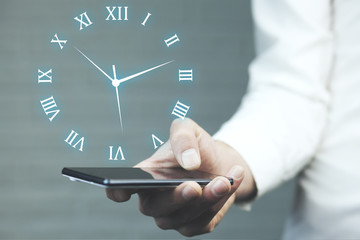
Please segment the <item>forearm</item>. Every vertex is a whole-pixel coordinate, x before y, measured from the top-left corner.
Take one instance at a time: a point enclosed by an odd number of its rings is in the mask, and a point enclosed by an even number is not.
[[[253,192],[241,188],[237,191],[239,200],[249,196],[257,190],[257,195],[261,195],[296,175],[300,171],[310,162],[317,151],[327,125],[328,112],[331,96],[328,88],[334,42],[331,27],[329,2],[325,0],[315,1],[297,1],[292,0],[276,1],[275,6],[272,1],[260,0],[253,0],[253,8],[257,56],[250,66],[249,71],[249,85],[247,94],[242,100],[241,106],[231,119],[215,134],[214,138],[225,142],[239,153],[235,158],[245,167],[247,177],[241,187],[255,185],[249,182],[249,176],[254,176],[256,187]]]

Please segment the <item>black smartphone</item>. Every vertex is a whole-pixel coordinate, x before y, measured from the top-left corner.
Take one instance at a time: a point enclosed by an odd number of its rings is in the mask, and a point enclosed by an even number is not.
[[[211,180],[218,176],[213,174],[199,171],[188,171],[181,168],[62,168],[62,174],[71,179],[69,180],[83,182],[107,188],[152,188],[175,187],[186,181],[194,181],[203,186],[207,185]],[[233,179],[227,178],[232,186],[233,183]]]

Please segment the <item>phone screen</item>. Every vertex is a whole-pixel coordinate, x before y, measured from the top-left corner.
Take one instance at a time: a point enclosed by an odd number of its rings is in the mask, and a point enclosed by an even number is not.
[[[203,186],[209,183],[213,179],[219,175],[198,171],[188,171],[181,168],[65,168],[61,171],[63,175],[70,178],[71,180],[80,181],[104,187],[127,188],[147,188],[170,187],[174,187],[186,181],[194,181]],[[230,183],[232,184],[233,180],[228,178]]]

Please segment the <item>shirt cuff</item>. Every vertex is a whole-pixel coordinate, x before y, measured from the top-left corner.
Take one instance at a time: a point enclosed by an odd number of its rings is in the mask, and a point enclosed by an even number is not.
[[[282,182],[281,178],[283,170],[282,168],[283,164],[279,163],[281,159],[277,151],[273,141],[263,134],[260,130],[256,128],[254,124],[250,124],[245,122],[233,124],[230,121],[223,126],[213,137],[215,139],[226,143],[239,152],[248,165],[251,170],[258,190],[256,198],[271,190],[277,186]],[[245,208],[249,209],[249,205]]]

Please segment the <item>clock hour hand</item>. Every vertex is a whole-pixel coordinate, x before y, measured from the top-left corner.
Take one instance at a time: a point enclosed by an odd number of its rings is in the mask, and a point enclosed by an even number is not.
[[[175,61],[173,60],[174,61],[170,61],[159,65],[143,71],[129,76],[121,79],[119,80],[114,80],[115,82],[119,84],[132,79],[142,75],[149,72],[166,65],[171,63]]]
[[[76,47],[73,47],[84,57],[93,65],[102,73],[109,79],[112,81],[114,80],[104,71],[96,64],[88,57],[81,51]]]

